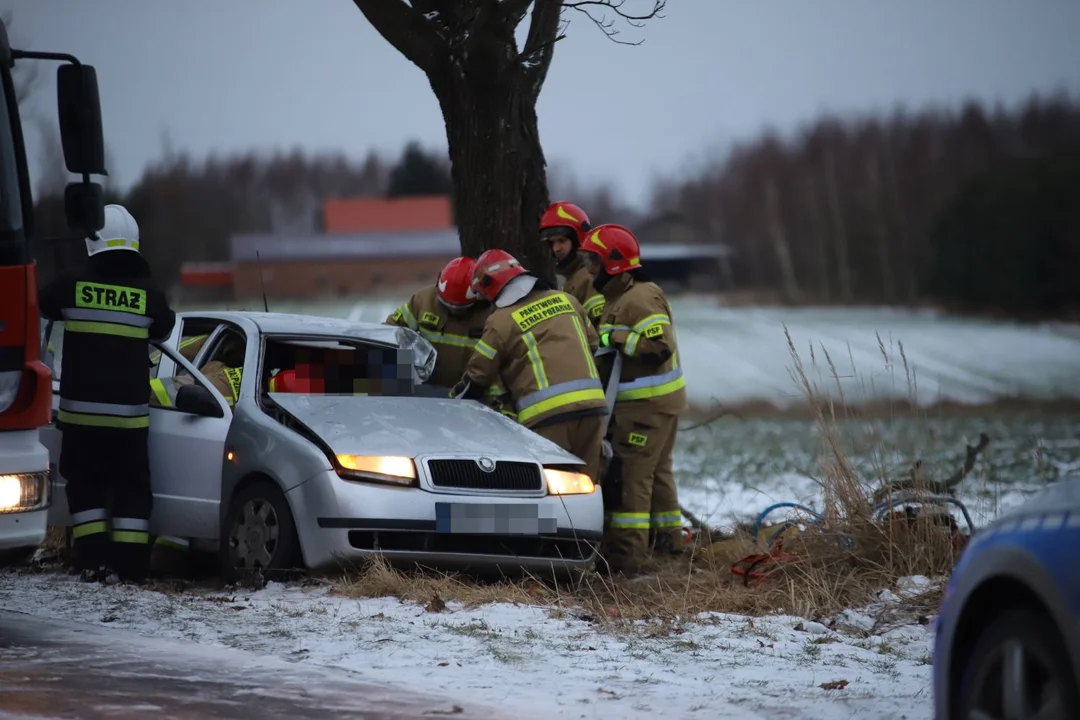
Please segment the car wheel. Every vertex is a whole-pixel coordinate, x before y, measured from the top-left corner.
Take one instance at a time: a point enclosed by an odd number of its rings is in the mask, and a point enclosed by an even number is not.
[[[1061,632],[1045,613],[1030,607],[1017,607],[1008,610],[996,617],[980,635],[971,654],[961,685],[958,706],[962,712],[958,717],[967,720],[1069,720],[1080,717],[1080,701],[1068,652],[1061,640]]]
[[[246,487],[233,498],[225,523],[220,553],[225,579],[233,582],[260,575],[267,580],[281,578],[285,571],[297,569],[301,555],[293,517],[286,498],[276,483],[268,480],[260,480]]]

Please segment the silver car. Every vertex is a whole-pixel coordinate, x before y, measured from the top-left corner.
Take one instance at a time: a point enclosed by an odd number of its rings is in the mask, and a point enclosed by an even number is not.
[[[155,349],[149,376],[163,378],[188,373],[195,381],[179,390],[173,407],[151,407],[149,445],[154,501],[151,534],[189,539],[192,549],[219,552],[222,571],[231,578],[253,569],[268,573],[302,565],[314,570],[350,564],[379,553],[388,560],[429,565],[565,571],[586,566],[594,559],[604,523],[601,491],[582,473],[582,460],[481,403],[447,399],[447,389],[426,386],[437,353],[427,341],[409,329],[311,316],[247,312],[181,312],[171,337]],[[295,362],[323,357],[345,358],[353,394],[297,394],[268,391],[270,374]],[[198,370],[220,357],[225,346],[235,353],[237,341],[243,341],[243,375],[234,407]],[[70,526],[63,478],[56,473],[49,524]],[[41,433],[53,463],[58,461],[62,433],[52,424]],[[53,371],[59,372],[62,350],[62,322],[50,330]],[[178,350],[185,339],[209,336],[191,363]],[[54,416],[60,382],[54,379]]]

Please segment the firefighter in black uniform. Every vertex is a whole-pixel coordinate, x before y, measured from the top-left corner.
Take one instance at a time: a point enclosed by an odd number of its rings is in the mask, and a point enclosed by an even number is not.
[[[39,302],[41,315],[50,320],[65,322],[57,427],[63,432],[59,471],[68,483],[66,489],[78,566],[86,580],[104,580],[113,570],[120,579],[137,582],[145,578],[150,558],[149,522],[152,506],[148,451],[149,408],[147,394],[149,342],[167,339],[175,325],[175,315],[140,253],[138,224],[121,205],[106,205],[104,227],[86,242],[89,258],[85,271],[61,277],[42,290]]]

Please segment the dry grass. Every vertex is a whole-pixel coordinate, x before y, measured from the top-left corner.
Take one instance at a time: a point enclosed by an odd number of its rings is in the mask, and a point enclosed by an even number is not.
[[[938,577],[949,573],[958,555],[950,531],[930,518],[889,517],[875,522],[871,496],[891,479],[883,461],[879,478],[858,478],[846,456],[839,422],[850,417],[841,387],[840,400],[833,402],[822,392],[787,335],[793,361],[792,376],[805,397],[807,413],[817,425],[822,441],[819,479],[823,497],[820,523],[791,528],[784,534],[783,550],[790,554],[765,581],[748,587],[730,569],[743,556],[765,550],[754,546],[745,528],[721,541],[702,544],[683,557],[649,560],[646,577],[635,580],[611,579],[589,572],[562,581],[534,576],[485,582],[464,575],[400,570],[378,560],[344,576],[339,584],[340,592],[357,597],[393,596],[422,604],[431,612],[441,611],[450,600],[472,606],[493,602],[547,605],[554,612],[587,617],[609,625],[644,619],[661,621],[687,618],[709,611],[758,614],[780,611],[807,617],[821,617],[872,601],[876,592],[894,586],[899,578],[915,575]],[[912,398],[916,395],[916,378],[900,346],[898,364],[878,338],[886,368],[901,367]],[[833,359],[823,352],[824,376],[840,386],[841,375]],[[935,593],[918,599],[929,608],[938,602]],[[811,347],[812,369],[819,363]]]

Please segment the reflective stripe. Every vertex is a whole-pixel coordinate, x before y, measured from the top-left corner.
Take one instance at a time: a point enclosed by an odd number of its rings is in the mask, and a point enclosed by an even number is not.
[[[475,349],[480,340],[465,336],[449,333],[445,333],[421,329],[420,335],[431,342],[434,343],[471,349]]]
[[[70,412],[128,417],[135,417],[147,414],[149,410],[149,404],[140,404],[134,405],[79,401],[69,399],[61,397],[59,404],[59,408]]]
[[[595,389],[603,390],[602,385],[598,379],[581,379],[556,384],[534,392],[518,400],[515,407],[519,413],[537,404],[564,394],[577,391]]]
[[[614,529],[620,529],[647,530],[650,528],[650,513],[625,513],[613,512],[611,515],[611,527]]]
[[[505,394],[506,390],[502,386],[498,384],[490,385],[484,394],[487,396],[497,397]]]
[[[578,317],[574,316],[572,319],[580,341],[584,354],[587,359],[589,366],[589,373],[591,378],[599,378],[599,376],[588,341],[587,336]]]
[[[77,321],[65,322],[65,331],[93,334],[105,334],[140,339],[149,339],[149,328],[138,328],[112,323]]]
[[[158,536],[154,544],[158,545],[186,551],[190,548],[190,542],[188,539],[184,538],[168,536]]]
[[[150,386],[153,393],[159,404],[163,407],[174,407],[173,394],[171,391],[175,389],[171,382],[168,387],[161,379],[154,378],[150,380]]]
[[[122,530],[149,531],[150,525],[149,520],[138,518],[130,518],[114,517],[112,523],[114,530]]]
[[[61,422],[74,425],[128,429],[137,429],[149,427],[149,414],[141,417],[121,417],[75,413],[63,410],[59,410],[56,418]]]
[[[112,534],[112,540],[117,543],[136,544],[149,544],[149,533],[142,531],[116,531],[114,530]]]
[[[598,379],[591,381],[571,381],[567,383],[560,383],[558,387],[576,382],[594,382],[598,386],[594,388],[561,393],[548,399],[540,401],[517,413],[518,422],[524,423],[534,417],[575,403],[593,400],[605,401],[605,391],[600,387]],[[530,394],[526,399],[532,398]]]
[[[632,327],[624,325],[602,324],[597,328],[600,333],[609,332],[613,332],[619,330],[624,330],[631,331],[634,329]]]
[[[397,313],[401,314],[407,325],[410,329],[417,330],[419,325],[407,302],[397,308]]]
[[[476,343],[474,350],[489,360],[494,358],[496,355],[496,350],[484,341],[480,340]]]
[[[685,387],[685,379],[681,368],[677,367],[667,373],[639,378],[633,381],[618,384],[618,388],[615,401],[626,401],[660,397],[677,391]]]
[[[583,308],[588,316],[593,317],[597,317],[601,315],[606,304],[604,296],[600,294],[596,294],[586,299]]]
[[[624,344],[624,351],[626,355],[633,356],[636,352],[637,346],[642,337],[649,337],[648,333],[651,328],[660,327],[664,325],[671,325],[670,317],[666,314],[661,313],[648,316],[633,326]]]
[[[682,527],[682,520],[681,511],[675,510],[671,510],[666,512],[653,513],[651,517],[651,526],[655,528],[661,528]]]
[[[527,332],[523,335],[523,339],[527,347],[527,352],[538,390],[542,390],[548,386],[548,380],[535,337],[531,332]]]
[[[75,526],[72,530],[72,537],[75,539],[91,535],[107,533],[110,529],[107,521],[95,521]]]
[[[62,316],[66,322],[70,320],[100,322],[148,328],[153,324],[152,318],[121,311],[79,308],[68,308],[61,311]]]
[[[89,522],[104,520],[108,520],[108,511],[102,508],[97,508],[73,513],[71,516],[73,525],[78,525]]]

